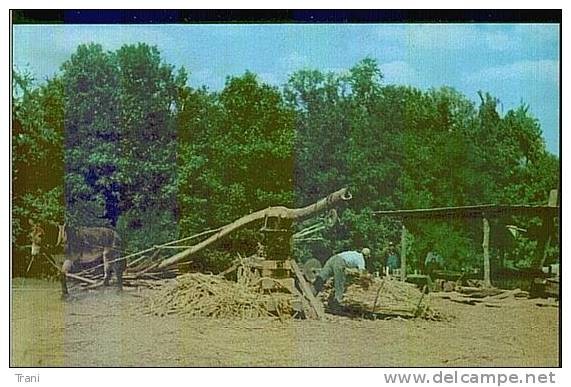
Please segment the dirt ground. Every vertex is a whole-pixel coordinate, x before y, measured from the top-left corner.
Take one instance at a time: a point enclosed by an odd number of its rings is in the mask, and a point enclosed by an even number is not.
[[[60,289],[57,283],[39,280],[15,279],[12,286],[11,347],[11,366],[192,366],[359,366],[414,367],[499,366],[554,367],[559,366],[559,311],[557,307],[536,305],[538,300],[512,300],[492,308],[480,304],[473,306],[455,303],[431,294],[431,306],[453,317],[441,322],[397,319],[370,321],[331,316],[327,321],[292,320],[284,322],[269,319],[244,321],[189,318],[174,316],[159,317],[143,314],[139,307],[143,293],[129,288],[119,295],[114,288],[87,292],[76,290],[70,300],[63,302],[60,298]]]

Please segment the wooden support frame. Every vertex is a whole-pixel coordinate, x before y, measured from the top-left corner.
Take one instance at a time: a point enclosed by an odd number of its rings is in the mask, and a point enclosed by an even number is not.
[[[406,242],[407,240],[407,230],[405,225],[403,223],[401,231],[401,261],[400,278],[402,282],[406,281],[407,259],[406,260],[407,248]]]
[[[483,252],[483,257],[484,279],[484,287],[491,287],[490,268],[490,260],[489,243],[490,227],[488,219],[484,216],[482,217],[483,223],[483,240],[482,244]]]
[[[484,286],[491,287],[490,264],[490,229],[489,218],[503,217],[509,215],[538,216],[544,218],[544,223],[548,224],[546,242],[541,244],[539,254],[532,265],[539,270],[545,263],[549,249],[553,241],[553,223],[555,218],[561,216],[560,197],[558,190],[551,190],[547,205],[503,205],[491,204],[455,207],[422,208],[418,209],[373,211],[373,215],[381,217],[389,217],[398,218],[403,222],[408,220],[427,219],[435,220],[439,218],[483,218],[483,239],[482,243],[484,275]],[[401,279],[406,280],[406,250],[405,231],[404,226],[401,236]]]
[[[322,304],[313,294],[312,288],[309,284],[305,279],[304,275],[297,264],[294,260],[290,260],[291,266],[295,274],[303,296],[308,300],[311,307],[312,313],[309,317],[318,318],[316,319],[323,320],[325,317],[325,311]]]

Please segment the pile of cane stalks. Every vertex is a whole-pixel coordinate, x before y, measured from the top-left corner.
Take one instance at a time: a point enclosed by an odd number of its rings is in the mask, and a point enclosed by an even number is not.
[[[147,313],[163,316],[171,314],[204,317],[231,319],[242,319],[291,316],[293,312],[291,297],[280,297],[275,295],[262,293],[258,286],[240,282],[229,281],[220,276],[197,273],[190,273],[179,276],[173,281],[165,282],[152,291],[146,302]]]
[[[414,284],[399,281],[398,279],[382,278],[374,278],[370,276],[349,278],[344,297],[344,303],[354,314],[365,313],[374,313],[388,317],[417,318],[438,321],[449,318],[443,314],[430,306],[430,295],[426,294]],[[324,297],[333,297],[334,289],[328,285]]]

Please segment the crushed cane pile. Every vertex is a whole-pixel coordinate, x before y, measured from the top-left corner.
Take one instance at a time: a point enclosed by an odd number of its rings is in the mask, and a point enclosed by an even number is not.
[[[416,285],[400,281],[396,279],[374,278],[368,276],[354,278],[348,277],[344,299],[344,303],[352,314],[356,316],[360,314],[374,314],[385,317],[420,318],[428,320],[439,321],[448,317],[429,305],[430,297],[422,292]],[[334,295],[334,291],[331,281],[323,294],[323,299],[328,299]]]
[[[161,316],[172,314],[186,315],[198,317],[229,318],[235,318],[239,319],[269,317],[275,316],[281,318],[293,315],[291,296],[284,295],[264,294],[260,291],[258,286],[240,282],[229,281],[220,276],[197,273],[190,273],[177,277],[176,281],[170,281],[165,283],[152,292],[146,303],[146,308],[149,313]]]

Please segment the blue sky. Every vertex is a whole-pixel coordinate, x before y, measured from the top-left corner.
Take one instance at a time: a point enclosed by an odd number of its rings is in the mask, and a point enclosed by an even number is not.
[[[488,91],[501,100],[504,113],[522,102],[529,104],[531,112],[541,123],[548,150],[559,155],[559,25],[555,24],[309,24],[243,25],[14,25],[14,64],[21,69],[28,69],[40,80],[52,76],[81,43],[98,42],[111,51],[127,43],[144,42],[158,46],[165,61],[177,66],[184,65],[190,73],[189,83],[194,86],[205,85],[214,91],[223,87],[226,76],[242,74],[247,69],[258,74],[263,81],[281,86],[291,73],[302,68],[314,68],[326,71],[345,71],[366,56],[377,58],[387,83],[407,84],[424,89],[446,85],[453,87],[478,102],[477,90]]]

